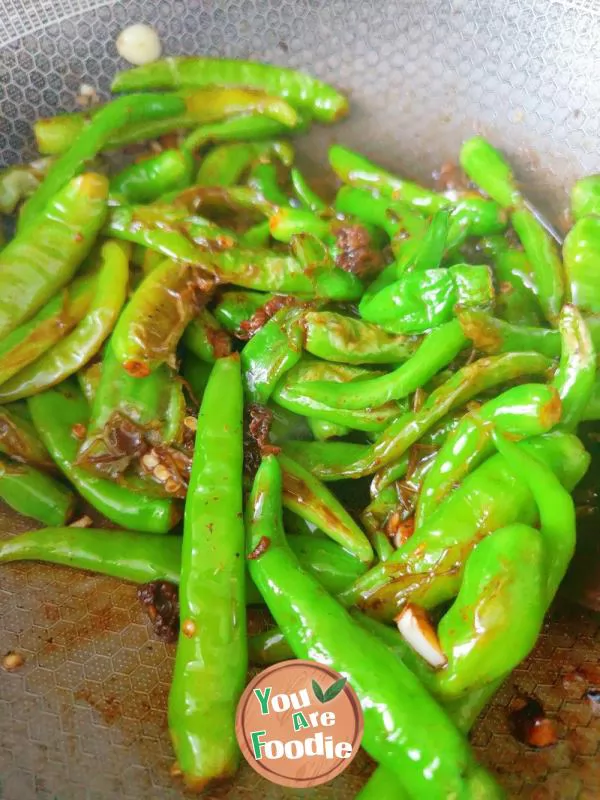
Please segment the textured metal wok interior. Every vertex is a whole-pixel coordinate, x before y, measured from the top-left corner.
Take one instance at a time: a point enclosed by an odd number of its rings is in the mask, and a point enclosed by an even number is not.
[[[199,53],[261,59],[304,69],[350,92],[353,116],[341,125],[319,130],[300,146],[305,160],[318,172],[327,142],[340,140],[407,174],[426,180],[440,163],[456,157],[461,140],[480,130],[508,152],[531,198],[559,224],[571,181],[581,174],[599,170],[600,84],[597,65],[600,48],[600,3],[596,0],[420,0],[220,0],[129,0],[115,3],[87,0],[0,0],[0,160],[11,163],[33,155],[30,123],[37,117],[73,108],[82,81],[105,91],[115,70],[124,67],[113,45],[118,32],[129,22],[148,21],[157,27],[167,53]],[[0,571],[0,655],[14,648],[26,657],[25,667],[14,673],[0,672],[0,796],[3,800],[145,798],[160,800],[183,796],[168,774],[172,759],[165,712],[174,649],[152,638],[132,586],[62,568],[30,564],[5,567]],[[586,691],[600,688],[600,616],[565,605],[554,612],[533,655],[515,673],[474,730],[473,741],[479,755],[514,798],[600,798],[600,707],[587,699]],[[216,798],[353,797],[372,767],[362,755],[331,785],[302,793],[268,784],[244,767],[235,783],[208,795]],[[560,741],[554,748],[535,752],[516,741],[509,732],[508,710],[519,693],[537,697],[558,726]],[[0,509],[1,536],[29,527]]]

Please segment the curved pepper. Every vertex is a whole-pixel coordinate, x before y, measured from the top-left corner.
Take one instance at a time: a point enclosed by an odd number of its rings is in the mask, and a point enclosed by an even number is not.
[[[364,456],[368,450],[368,445],[349,442],[308,441],[296,440],[285,440],[282,444],[282,452],[297,462],[316,477],[320,477],[325,465],[331,470],[348,463],[353,463]],[[338,475],[327,475],[326,480],[338,480]]]
[[[330,490],[302,466],[283,454],[280,461],[283,478],[283,506],[316,526],[363,563],[369,564],[373,558],[373,552],[368,539]]]
[[[310,272],[295,256],[275,253],[265,249],[235,248],[218,252],[214,250],[209,251],[189,240],[188,236],[175,229],[158,230],[144,224],[134,217],[133,209],[122,207],[113,211],[106,231],[110,235],[147,246],[160,251],[167,257],[204,268],[222,283],[229,283],[246,288],[269,292],[296,293],[309,297],[315,297],[341,301],[356,301],[362,293],[362,283],[356,275],[326,264],[313,264]]]
[[[500,454],[491,457],[465,478],[460,487],[453,492],[421,527],[383,564],[374,567],[340,597],[348,604],[357,603],[375,616],[389,621],[408,600],[426,608],[432,608],[454,597],[459,589],[462,573],[468,554],[478,542],[491,532],[516,522],[530,525],[535,523],[537,512],[536,502],[528,486]],[[568,491],[572,490],[587,470],[590,459],[580,442],[575,436],[557,431],[522,442],[517,446],[541,459],[556,475]]]
[[[493,450],[492,433],[494,429],[518,438],[539,435],[548,431],[561,419],[562,406],[557,389],[541,384],[524,384],[509,389],[493,399],[488,401],[475,411],[467,413],[442,446],[425,478],[421,488],[415,520],[415,527],[419,528],[435,511],[443,500],[457,484]]]
[[[456,305],[463,307],[486,306],[492,304],[494,293],[490,269],[484,265],[458,264],[448,268],[403,273],[400,277],[379,290],[364,296],[359,305],[359,312],[366,321],[375,322],[391,333],[421,333],[450,320]]]
[[[235,730],[235,710],[246,680],[247,657],[245,603],[244,528],[242,507],[243,433],[242,429],[243,391],[239,358],[235,355],[218,360],[212,369],[200,410],[191,475],[185,511],[181,577],[179,594],[181,626],[168,705],[169,728],[178,763],[188,787],[200,790],[213,780],[225,778],[235,772],[239,759]],[[213,425],[216,414],[220,424]]]
[[[340,424],[356,430],[371,431],[381,431],[394,419],[399,416],[402,410],[399,404],[392,402],[373,408],[368,408],[354,411],[336,408],[325,402],[317,401],[307,396],[306,390],[312,381],[343,382],[365,379],[373,374],[368,370],[341,364],[336,364],[303,358],[277,384],[272,395],[273,400],[284,408],[300,415],[325,420],[336,424]]]
[[[90,123],[73,142],[68,150],[53,163],[44,180],[28,201],[19,220],[20,230],[24,230],[45,208],[55,195],[83,168],[84,164],[94,158],[107,143],[111,135],[128,124],[152,119],[159,120],[182,112],[185,107],[184,101],[176,96],[153,94],[146,94],[120,98],[99,109],[94,115]]]
[[[140,89],[146,91],[151,88],[178,88],[208,86],[247,86],[262,90],[284,98],[294,105],[314,115],[321,122],[332,122],[348,114],[348,100],[329,85],[303,73],[282,67],[238,60],[191,57],[175,57],[161,60],[117,74],[111,86],[113,92],[128,91]]]
[[[255,113],[251,113],[238,116],[233,116],[218,122],[200,125],[185,138],[181,148],[190,152],[195,152],[207,144],[240,140],[245,141],[251,141],[276,137],[291,132],[288,126],[268,117]],[[306,130],[310,120],[299,114],[300,118],[293,129],[294,134]]]
[[[580,421],[589,402],[594,388],[596,373],[596,352],[586,323],[575,306],[566,305],[561,309],[559,324],[562,345],[560,363],[552,384],[558,391],[562,405],[561,425],[567,430],[574,430]]]
[[[303,334],[302,321],[304,308],[281,308],[250,340],[242,349],[241,358],[245,390],[250,401],[263,404],[267,402],[280,378],[301,359]]]
[[[329,665],[346,676],[357,694],[363,708],[364,720],[363,746],[371,756],[394,772],[400,782],[414,797],[445,798],[452,794],[466,798],[475,797],[474,786],[482,781],[487,788],[489,798],[499,796],[492,782],[474,762],[466,742],[416,678],[387,648],[385,644],[366,631],[302,569],[286,543],[281,520],[281,473],[276,459],[271,456],[263,460],[256,477],[247,511],[249,571],[297,658],[311,658]],[[437,768],[429,770],[434,758]]]
[[[42,356],[69,333],[81,320],[87,311],[95,290],[96,282],[96,275],[83,275],[75,280],[67,287],[57,294],[30,319],[16,328],[0,342],[0,386],[21,370]]]
[[[418,337],[389,334],[377,325],[330,311],[307,311],[304,316],[304,347],[306,351],[320,358],[340,363],[355,364],[391,364],[405,361],[414,355],[419,345]]]
[[[313,400],[324,402],[341,409],[359,409],[377,406],[392,400],[401,400],[422,386],[452,361],[465,346],[466,340],[459,323],[452,321],[435,329],[424,338],[415,353],[402,365],[390,373],[367,380],[338,384],[318,381],[307,384],[304,390],[307,397]]]
[[[452,199],[424,188],[413,182],[398,177],[377,166],[362,156],[340,145],[333,145],[329,150],[329,159],[331,167],[342,181],[355,187],[374,190],[391,199],[403,203],[424,214],[431,215],[443,209],[454,208],[458,213],[461,220],[459,228],[464,224],[468,225],[469,236],[485,236],[504,231],[506,227],[506,215],[500,205],[473,193]]]
[[[531,651],[539,635],[547,609],[565,573],[575,548],[575,512],[573,500],[551,469],[542,462],[495,434],[495,441],[499,451],[530,490],[539,508],[540,530],[521,524],[516,524],[497,531],[484,539],[469,556],[465,567],[462,585],[455,601],[440,623],[438,633],[441,647],[448,657],[447,666],[438,674],[437,691],[440,695],[455,697],[484,685],[508,673]]]
[[[74,374],[95,356],[113,329],[126,298],[129,274],[127,249],[115,242],[107,242],[101,249],[101,264],[96,275],[94,295],[84,317],[74,329],[37,360],[21,371],[0,387],[0,402],[9,402],[30,396],[57,384]]]
[[[70,527],[52,527],[44,529],[29,531],[0,542],[0,563],[25,560],[53,563],[94,572],[137,583],[145,583],[158,580],[179,584],[181,561],[181,538],[173,536],[163,537],[147,536],[134,531]]]
[[[145,276],[136,289],[120,317],[111,340],[112,347],[118,360],[129,373],[137,377],[147,376],[161,364],[172,362],[178,342],[197,310],[200,300],[199,293],[207,293],[212,289],[213,281],[209,275],[191,265],[166,260]]]
[[[538,353],[509,353],[480,359],[460,369],[444,383],[432,392],[418,412],[409,412],[391,423],[371,447],[366,458],[347,467],[341,475],[347,477],[359,477],[370,474],[397,461],[400,457],[434,425],[453,409],[461,406],[485,390],[524,375],[545,375],[552,363]],[[378,489],[384,488],[391,478],[384,472],[379,476]]]
[[[395,256],[399,257],[402,253],[406,244],[414,238],[418,239],[424,235],[427,230],[427,221],[416,210],[405,204],[366,190],[350,186],[342,186],[337,192],[335,202],[335,209],[342,214],[354,217],[362,222],[382,228],[391,240],[391,247]]]
[[[517,185],[511,169],[500,153],[482,137],[474,137],[463,144],[460,155],[460,162],[467,175],[494,199],[510,211],[511,222],[523,246],[532,268],[538,299],[545,316],[553,324],[557,322],[564,295],[564,280],[562,264],[554,241],[528,207]]]
[[[27,464],[14,462],[0,456],[0,499],[17,512],[47,525],[65,525],[71,517],[75,507],[75,496],[68,488],[47,474]]]
[[[225,124],[219,121],[242,114],[254,114],[263,115],[272,122],[268,135],[275,135],[300,123],[299,116],[291,106],[280,99],[240,87],[219,89],[213,87],[172,93],[146,93],[119,98],[90,112],[61,115],[35,121],[34,131],[39,151],[43,154],[64,154],[76,146],[82,151],[84,145],[79,141],[86,137],[86,152],[91,152],[93,143],[94,154],[103,150],[118,148],[140,141],[157,138],[166,134],[213,123],[215,128]],[[94,131],[94,141],[87,139],[90,130]],[[252,128],[248,121],[245,128]],[[82,159],[89,160],[90,154]]]
[[[181,569],[181,536],[160,537],[124,530],[70,527],[53,527],[25,532],[0,541],[0,564],[22,560],[56,564],[89,571],[140,584],[162,580],[179,585]],[[290,545],[305,570],[317,578],[328,592],[335,595],[350,585],[367,570],[364,565],[333,542],[325,538],[299,534],[290,537]],[[248,575],[246,605],[262,604],[262,598]]]
[[[29,398],[28,403],[36,430],[57,465],[83,497],[102,514],[119,526],[151,533],[167,533],[178,521],[180,514],[178,506],[173,500],[152,497],[148,494],[137,493],[115,482],[97,477],[76,465],[78,446],[78,441],[73,434],[73,426],[88,426],[89,410],[85,399],[74,382],[70,380],[57,387]],[[148,484],[148,492],[153,488]]]
[[[539,327],[515,325],[499,319],[484,311],[475,309],[465,309],[458,312],[457,316],[466,337],[472,341],[475,348],[480,351],[491,354],[515,352],[535,351],[550,358],[557,358],[561,351],[561,338],[559,332],[552,329]]]
[[[88,173],[72,180],[55,196],[46,199],[43,209],[33,222],[29,230],[21,230],[0,253],[0,340],[38,311],[55,293],[68,283],[90,250],[106,216],[108,183],[104,176]]]
[[[190,154],[185,151],[175,150],[165,150],[155,156],[130,165],[125,168],[111,179],[110,186],[111,193],[123,197],[127,203],[147,203],[156,200],[166,193],[187,188],[192,182],[192,173],[194,166],[194,161]]]

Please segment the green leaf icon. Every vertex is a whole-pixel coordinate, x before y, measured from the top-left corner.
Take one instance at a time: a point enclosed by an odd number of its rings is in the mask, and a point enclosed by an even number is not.
[[[324,698],[323,702],[327,702],[334,699],[336,697],[342,692],[347,681],[346,677],[342,677],[334,682],[324,693]]]
[[[326,702],[324,694],[320,686],[314,678],[312,681],[312,688],[316,698],[322,703]]]

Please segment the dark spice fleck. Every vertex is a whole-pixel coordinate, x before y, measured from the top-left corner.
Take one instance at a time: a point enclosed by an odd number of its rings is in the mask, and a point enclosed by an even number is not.
[[[151,620],[154,631],[159,638],[167,642],[174,642],[178,639],[180,620],[180,610],[178,592],[178,587],[174,584],[164,581],[155,581],[140,586],[137,591],[137,595]]]

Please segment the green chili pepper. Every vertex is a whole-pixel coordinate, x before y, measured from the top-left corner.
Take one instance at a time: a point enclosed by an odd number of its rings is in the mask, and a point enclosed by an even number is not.
[[[546,318],[553,323],[557,322],[564,294],[564,279],[561,261],[554,241],[526,205],[509,165],[495,148],[482,137],[474,137],[463,144],[460,156],[461,165],[469,177],[504,207],[510,210],[510,220],[523,246],[532,268],[538,300]]]
[[[242,333],[241,323],[249,319],[261,308],[272,299],[273,295],[247,290],[228,290],[222,293],[213,311],[216,320],[228,331],[236,335]]]
[[[461,225],[466,223],[469,227],[469,234],[473,236],[485,236],[500,232],[506,228],[506,216],[498,204],[473,194],[453,200],[426,189],[413,182],[399,178],[374,164],[362,156],[340,145],[333,145],[329,150],[329,159],[331,167],[342,181],[358,188],[374,190],[391,199],[405,204],[416,210],[429,215],[448,207],[457,209],[462,219]]]
[[[362,562],[368,564],[373,560],[372,548],[367,538],[334,495],[316,478],[306,469],[287,456],[281,456],[280,461],[283,474],[283,502],[285,507],[316,525],[326,534]]]
[[[532,269],[526,254],[521,250],[513,248],[504,236],[493,236],[480,241],[480,251],[492,259],[494,276],[497,286],[495,313],[507,322],[522,325],[538,325],[542,322]]]
[[[173,361],[176,347],[186,328],[196,312],[198,301],[197,293],[209,291],[213,285],[210,277],[190,265],[165,260],[144,278],[131,297],[116,326],[111,342],[117,359],[130,374],[140,378],[146,376],[162,364]]]
[[[111,179],[110,185],[111,193],[123,197],[127,203],[144,203],[153,202],[169,191],[186,189],[192,182],[193,160],[187,151],[171,150],[165,150],[155,156],[133,164],[125,168]]]
[[[461,406],[485,390],[525,375],[544,375],[552,364],[546,358],[536,353],[509,353],[483,358],[460,369],[444,383],[432,392],[418,412],[409,412],[391,423],[370,448],[367,456],[337,472],[339,477],[359,477],[370,474],[395,462],[434,425],[453,409]],[[383,488],[391,480],[385,471],[378,476],[378,489]]]
[[[21,215],[20,224],[22,230],[32,223],[38,215],[42,213],[48,203],[82,168],[84,164],[94,158],[107,143],[111,136],[126,125],[141,121],[164,119],[183,112],[186,103],[179,97],[159,94],[145,94],[120,98],[99,109],[88,126],[77,136],[66,152],[52,164],[43,182],[29,200]]]
[[[449,435],[436,457],[422,485],[414,524],[418,529],[435,511],[443,500],[457,484],[493,450],[492,435],[494,428],[515,437],[521,438],[539,435],[548,431],[561,419],[562,406],[557,389],[541,384],[524,384],[509,389],[493,399],[486,402],[477,410],[466,414],[453,432]]]
[[[336,408],[325,402],[314,400],[306,395],[307,387],[314,381],[341,382],[358,380],[370,377],[374,374],[368,370],[341,364],[334,364],[311,359],[304,357],[283,377],[277,385],[272,395],[275,402],[288,410],[304,416],[321,419],[357,430],[370,431],[381,431],[394,419],[398,417],[402,409],[397,403],[391,402],[375,408],[366,408],[354,411]]]
[[[363,708],[365,727],[362,744],[370,755],[395,773],[400,783],[415,797],[448,797],[451,793],[463,797],[475,797],[474,787],[482,781],[488,788],[487,797],[499,796],[491,781],[473,761],[467,745],[450,721],[408,669],[377,639],[358,625],[316,581],[302,570],[286,543],[281,520],[282,479],[277,460],[271,456],[264,460],[257,474],[247,511],[249,569],[270,610],[297,657],[315,659],[326,663],[347,677],[356,692]],[[429,766],[435,756],[437,769],[432,773]]]
[[[292,458],[316,477],[320,476],[324,464],[330,469],[347,463],[351,464],[363,457],[369,445],[347,442],[314,442],[296,441],[292,439],[283,443],[283,452]],[[337,476],[327,476],[327,480],[336,480]]]
[[[600,278],[600,270],[598,263],[600,256],[600,218],[594,216],[582,217],[571,229],[564,240],[563,251],[564,266],[568,287],[568,292],[571,302],[583,312],[600,313],[600,292],[598,285]]]
[[[289,126],[283,124],[273,119],[255,113],[231,117],[219,122],[201,125],[186,137],[181,148],[191,152],[197,151],[206,144],[239,140],[246,141],[272,138],[290,132]],[[308,129],[309,119],[301,115],[293,130],[294,134]]]
[[[273,123],[267,130],[269,136],[277,135],[300,122],[298,115],[292,107],[280,99],[239,87],[225,89],[211,88],[173,93],[142,94],[123,97],[87,112],[81,112],[37,120],[33,128],[39,151],[43,154],[64,154],[94,127],[95,132],[94,153],[107,149],[119,148],[135,142],[156,138],[175,131],[195,128],[200,125],[215,129],[214,133],[225,128],[230,135],[235,128],[237,139],[241,132],[251,136],[254,128],[249,117],[243,126],[237,120],[237,114],[263,115]],[[235,125],[227,127],[227,117],[235,117]],[[93,156],[86,155],[84,161]],[[102,127],[97,121],[100,116]]]
[[[495,441],[499,451],[530,490],[539,508],[540,531],[519,523],[499,530],[487,537],[476,547],[467,560],[461,587],[455,602],[440,622],[438,633],[442,649],[448,657],[448,665],[438,674],[437,691],[445,696],[458,696],[507,674],[531,651],[541,630],[545,613],[565,573],[575,548],[575,513],[573,500],[556,476],[545,464],[496,434]]]
[[[388,334],[377,325],[329,311],[307,311],[304,317],[304,329],[305,333],[304,348],[311,354],[327,360],[351,364],[390,364],[406,361],[416,352],[419,342],[417,337]]]
[[[136,439],[143,434],[150,443],[160,445],[179,441],[182,435],[183,421],[185,406],[181,384],[173,380],[169,367],[163,365],[146,377],[134,377],[122,367],[114,352],[111,339],[105,349],[100,379],[86,426],[87,434],[81,445],[77,459],[77,465],[100,474],[118,477],[126,469],[136,452]]]
[[[596,352],[584,319],[575,306],[565,305],[561,310],[559,325],[562,345],[560,363],[552,384],[558,391],[562,406],[561,426],[568,430],[574,430],[580,421],[592,395],[596,374]]]
[[[243,392],[239,359],[234,355],[218,360],[213,367],[201,406],[190,483],[186,502],[180,590],[181,627],[169,700],[169,727],[177,759],[188,787],[203,789],[211,780],[225,778],[235,772],[239,759],[235,730],[236,706],[245,683],[247,663],[244,566],[244,529],[242,509],[243,436],[242,431]],[[217,415],[220,425],[211,424]]]
[[[177,523],[179,516],[178,506],[174,501],[137,493],[117,483],[97,477],[76,464],[79,443],[73,433],[73,426],[88,426],[89,410],[85,399],[74,382],[70,379],[59,386],[29,398],[28,403],[36,430],[58,466],[85,500],[114,523],[123,527],[153,533],[166,533]]]
[[[490,305],[495,297],[490,269],[484,265],[458,264],[448,268],[406,272],[398,279],[373,294],[365,295],[359,305],[359,312],[364,319],[378,324],[391,333],[421,333],[450,320],[453,316],[455,306],[468,307]]]
[[[291,180],[297,199],[301,202],[304,207],[313,212],[318,213],[325,211],[327,208],[327,204],[321,198],[312,188],[301,171],[295,167],[291,169],[290,176]]]
[[[0,253],[0,340],[33,315],[59,290],[67,284],[91,248],[106,215],[107,181],[103,176],[88,173],[73,180],[51,199],[29,230],[19,233]]]
[[[42,356],[71,331],[81,320],[87,311],[95,290],[96,280],[95,275],[83,275],[57,294],[30,319],[16,328],[0,342],[0,386],[17,373]]]
[[[175,536],[161,537],[148,536],[131,531],[70,527],[64,528],[53,527],[20,534],[0,543],[0,563],[24,560],[35,560],[83,569],[137,583],[145,583],[158,580],[179,583],[181,563],[181,539]]]
[[[427,222],[425,218],[409,205],[354,186],[342,186],[337,193],[335,201],[335,207],[338,212],[354,217],[365,223],[377,226],[383,229],[392,241],[392,248],[396,256],[401,252],[403,244],[412,237],[419,238],[427,232]]]
[[[285,440],[282,445],[283,452],[302,466],[317,478],[321,476],[324,466],[331,472],[342,465],[351,464],[365,456],[368,450],[368,445],[346,442],[334,442]],[[325,480],[337,480],[337,474],[328,474]]]
[[[573,186],[571,192],[571,213],[574,220],[579,221],[580,219],[589,215],[596,215],[600,214],[600,176],[596,174],[579,179]]]
[[[22,533],[0,542],[0,563],[24,560],[58,564],[86,570],[137,583],[145,583],[158,580],[179,584],[181,568],[181,538],[176,536],[159,537],[131,531],[68,527],[64,528],[49,528]],[[291,537],[290,546],[304,568],[318,579],[328,592],[335,594],[345,589],[366,571],[366,567],[333,542],[325,538],[299,534]],[[246,605],[261,604],[263,599],[248,575]]]
[[[313,437],[320,442],[323,442],[333,438],[338,438],[346,436],[351,433],[351,429],[345,426],[314,418],[309,418],[307,421]]]
[[[321,122],[332,122],[348,114],[348,102],[346,98],[330,86],[305,74],[281,67],[237,60],[190,57],[169,58],[120,73],[115,77],[111,89],[116,92],[140,89],[145,91],[153,87],[166,89],[206,86],[249,86],[284,98],[299,108],[311,113]]]
[[[285,293],[298,293],[308,297],[317,297],[341,301],[350,301],[358,299],[362,292],[362,284],[358,277],[339,268],[326,265],[313,264],[310,272],[292,255],[279,254],[263,249],[235,249],[209,252],[191,242],[186,235],[174,229],[162,230],[143,225],[130,208],[123,207],[113,210],[106,232],[110,235],[150,247],[159,251],[169,258],[201,267],[211,273],[222,283],[229,283],[246,288]]]
[[[186,348],[199,358],[208,363],[214,363],[216,359],[231,354],[231,338],[208,309],[202,308],[188,325],[182,337],[182,341]]]
[[[250,340],[244,347],[241,353],[241,360],[246,394],[251,402],[266,403],[280,378],[299,361],[302,353],[302,340],[303,336],[302,321],[304,308],[281,308]]]
[[[19,462],[29,464],[42,469],[51,469],[54,465],[51,457],[46,448],[40,440],[34,427],[29,419],[20,413],[20,404],[12,404],[7,406],[0,406],[0,452]]]
[[[239,142],[223,144],[210,151],[203,159],[196,178],[196,184],[203,186],[232,186],[238,184],[246,171],[257,161],[268,160],[274,156],[278,158],[288,166],[293,162],[294,156],[293,147],[287,142],[272,140],[258,143],[244,142]]]
[[[15,462],[0,456],[0,499],[19,513],[37,520],[47,525],[65,525],[71,517],[75,507],[75,497],[69,489],[46,473],[26,464]]]
[[[561,347],[560,335],[558,331],[546,328],[516,325],[501,320],[482,310],[471,309],[459,310],[457,315],[465,336],[472,341],[477,350],[490,354],[501,353],[531,351],[536,351],[550,358],[556,358],[560,355]]]
[[[30,163],[8,167],[0,171],[0,214],[13,214],[19,203],[33,194],[44,178],[52,163],[50,158],[42,158]]]
[[[84,317],[72,331],[37,360],[0,386],[0,402],[9,402],[35,394],[61,382],[84,366],[99,350],[115,324],[126,298],[129,273],[127,249],[115,242],[108,242],[102,246],[101,262],[95,281],[95,293]]]
[[[387,562],[374,567],[341,596],[346,604],[357,603],[375,616],[391,620],[404,603],[410,601],[427,608],[432,608],[457,595],[466,557],[476,544],[489,533],[516,522],[530,525],[536,522],[536,503],[529,487],[514,471],[503,456],[495,454],[465,478],[463,482]],[[556,431],[520,443],[518,447],[542,460],[555,474],[568,491],[572,490],[587,470],[590,458],[575,436]]]
[[[358,409],[377,406],[392,400],[398,400],[404,398],[426,383],[435,375],[452,361],[465,346],[466,340],[459,323],[452,321],[435,329],[424,338],[415,353],[401,366],[390,373],[367,380],[338,384],[319,382],[310,383],[304,389],[306,396],[317,401],[326,402],[333,406],[343,409]]]

